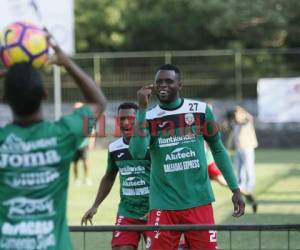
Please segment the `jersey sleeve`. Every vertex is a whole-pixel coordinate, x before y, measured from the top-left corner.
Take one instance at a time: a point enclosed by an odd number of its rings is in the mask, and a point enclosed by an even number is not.
[[[208,166],[209,165],[213,163],[214,163],[213,155],[212,154],[210,149],[206,149],[206,155],[205,153],[207,162]]]
[[[96,119],[94,118],[93,113],[90,107],[85,105],[80,108],[76,109],[69,115],[64,116],[57,122],[62,124],[67,127],[70,132],[75,136],[76,145],[74,145],[77,149],[91,133],[96,123]]]
[[[204,137],[207,142],[208,143],[214,158],[216,164],[222,173],[229,186],[231,190],[237,189],[238,185],[229,156],[222,142],[220,133],[219,128],[215,120],[212,111],[207,105],[206,109],[205,116],[206,127],[204,135]]]
[[[139,109],[136,116],[135,123],[134,134],[130,140],[129,149],[129,150],[131,154],[134,159],[144,159],[147,153],[148,148],[150,143],[150,137],[149,128],[145,125],[147,124],[146,117],[146,110],[142,109]]]
[[[107,160],[107,164],[106,173],[109,173],[115,170],[116,171],[118,171],[118,168],[114,160],[113,159],[111,152],[108,152]]]

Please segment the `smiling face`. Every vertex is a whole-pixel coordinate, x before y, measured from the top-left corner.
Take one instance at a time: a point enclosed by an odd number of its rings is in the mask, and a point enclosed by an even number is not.
[[[173,70],[160,70],[156,73],[155,80],[155,88],[157,96],[160,102],[165,103],[170,103],[174,101],[178,98],[179,98],[179,93],[181,89],[181,83],[177,73]]]
[[[132,136],[135,118],[136,114],[136,110],[132,108],[124,109],[120,108],[118,112],[118,116],[120,124],[120,128],[122,135],[126,140],[127,141],[129,141],[130,137]]]

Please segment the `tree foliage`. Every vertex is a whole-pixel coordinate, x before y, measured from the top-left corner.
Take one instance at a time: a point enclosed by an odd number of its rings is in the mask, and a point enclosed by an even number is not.
[[[77,52],[90,51],[110,51],[125,50],[129,51],[146,50],[179,50],[210,49],[243,48],[268,48],[299,47],[300,35],[299,25],[300,21],[300,1],[296,0],[204,0],[81,0],[75,0],[76,40]]]

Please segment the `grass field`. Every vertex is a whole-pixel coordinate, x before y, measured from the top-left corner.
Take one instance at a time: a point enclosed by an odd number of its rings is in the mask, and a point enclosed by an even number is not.
[[[259,201],[258,214],[253,214],[250,206],[246,206],[246,213],[241,219],[236,219],[231,216],[233,208],[231,202],[231,194],[229,190],[214,184],[213,185],[216,198],[214,205],[216,224],[300,224],[300,150],[258,150],[256,156],[256,178],[257,182],[255,192]],[[82,216],[86,210],[90,207],[94,200],[98,187],[98,183],[104,172],[106,167],[106,151],[99,151],[90,153],[91,177],[93,181],[93,186],[75,186],[71,173],[70,182],[68,210],[69,225],[79,225]],[[114,224],[115,217],[119,198],[119,183],[116,182],[110,195],[99,208],[97,213],[94,218],[94,225],[110,225]],[[89,233],[85,235],[85,249],[83,246],[83,233],[73,233],[72,237],[75,250],[82,250],[80,249],[92,250],[96,249],[103,250],[110,249],[110,245],[111,233]],[[261,237],[261,249],[283,250],[288,248],[287,238],[288,238],[287,232],[262,232]],[[258,249],[259,243],[259,232],[232,232],[232,249]],[[289,245],[290,249],[300,249],[300,232],[291,232]],[[219,232],[219,249],[229,249],[229,233],[225,232]]]

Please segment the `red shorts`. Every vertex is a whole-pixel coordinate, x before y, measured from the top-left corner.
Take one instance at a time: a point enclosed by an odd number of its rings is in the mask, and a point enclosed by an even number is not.
[[[214,162],[208,165],[208,173],[210,178],[216,177],[220,175],[221,175],[221,174],[220,170],[219,170]]]
[[[141,235],[143,235],[145,242],[146,240],[146,234],[142,232],[124,231],[114,231],[113,234],[111,243],[112,247],[123,246],[127,246],[129,245],[138,248],[139,243]],[[147,224],[147,222],[143,220],[135,219],[130,218],[122,216],[117,216],[115,225],[131,225],[135,224],[140,225]]]
[[[207,205],[201,206],[184,210],[151,210],[148,219],[148,224],[152,225],[167,224],[215,224],[214,220],[213,211],[211,204]],[[164,249],[173,250],[177,250],[182,232],[176,231],[151,231],[147,233],[147,241],[146,246],[148,250],[159,250]],[[206,250],[217,249],[217,233],[213,229],[208,231],[187,231],[183,232],[186,243],[189,249]]]

